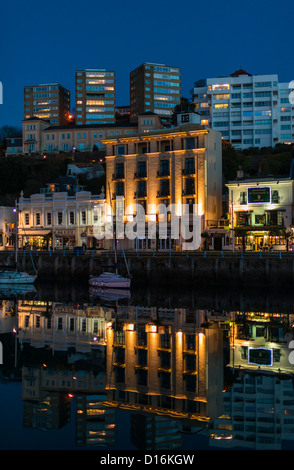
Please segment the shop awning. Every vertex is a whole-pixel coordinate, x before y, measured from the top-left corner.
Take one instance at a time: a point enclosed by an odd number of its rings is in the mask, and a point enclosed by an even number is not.
[[[49,230],[19,230],[18,235],[21,236],[27,237],[38,236],[44,236],[52,232]]]

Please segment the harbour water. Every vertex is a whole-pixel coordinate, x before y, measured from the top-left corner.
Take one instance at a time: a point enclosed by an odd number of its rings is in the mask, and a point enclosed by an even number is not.
[[[40,284],[31,291],[23,292],[7,289],[1,291],[0,336],[2,353],[0,369],[0,450],[75,450],[164,452],[234,450],[277,450],[294,449],[294,364],[293,351],[294,300],[290,289],[269,290],[208,288],[147,287],[133,288],[129,296],[106,291],[91,291],[86,284]]]

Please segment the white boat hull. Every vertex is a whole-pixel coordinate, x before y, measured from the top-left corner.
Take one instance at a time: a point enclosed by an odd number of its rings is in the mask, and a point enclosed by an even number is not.
[[[90,287],[89,292],[90,290],[90,295],[97,297],[95,296],[97,296],[103,300],[110,301],[121,300],[126,299],[130,299],[131,294],[129,289],[116,289],[110,288],[94,287]]]
[[[6,271],[8,272],[3,271],[5,272],[0,272],[0,284],[33,284],[37,276],[35,275],[30,275],[24,272],[20,272],[12,271],[13,272]]]
[[[130,279],[114,274],[110,273],[106,273],[99,276],[90,278],[89,283],[92,287],[110,288],[115,289],[129,289],[131,283]]]

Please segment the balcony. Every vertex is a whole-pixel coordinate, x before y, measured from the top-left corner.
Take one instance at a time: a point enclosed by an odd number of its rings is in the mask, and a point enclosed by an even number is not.
[[[146,179],[147,177],[147,172],[145,171],[139,171],[141,172],[137,172],[134,174],[134,178],[135,180]]]
[[[170,197],[170,189],[160,189],[157,193],[157,198],[165,198]]]
[[[162,179],[166,178],[170,178],[170,173],[169,169],[165,170],[161,170],[157,172],[157,178],[162,178]]]
[[[113,193],[112,194],[112,200],[114,200],[118,197],[122,197],[126,196],[124,194],[124,192],[118,191]]]
[[[125,179],[124,173],[116,173],[112,175],[112,181],[121,181]]]
[[[143,190],[141,191],[135,192],[134,194],[134,198],[137,199],[143,199],[147,198],[147,193],[146,189],[144,192]]]
[[[182,176],[185,177],[185,176],[190,177],[194,177],[196,176],[195,169],[195,168],[190,167],[192,168],[188,168],[182,169]]]
[[[195,194],[195,187],[186,187],[182,192],[182,196],[185,197],[191,196],[195,196],[196,192]]]

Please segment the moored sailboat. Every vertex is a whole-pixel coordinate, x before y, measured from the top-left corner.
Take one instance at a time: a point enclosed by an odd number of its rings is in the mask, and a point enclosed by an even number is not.
[[[37,277],[36,269],[34,274],[30,274],[26,272],[18,270],[18,205],[16,201],[16,210],[15,208],[16,216],[16,222],[15,245],[15,265],[13,266],[0,268],[0,284],[33,284]]]
[[[109,272],[104,272],[98,276],[90,276],[89,283],[91,287],[109,288],[116,289],[130,289],[131,281],[130,275],[127,264],[125,256],[124,257],[126,266],[128,273],[128,277],[124,277],[118,274],[117,261],[117,255],[116,236],[114,236],[114,241],[115,269],[115,273]],[[110,188],[109,191],[110,193]]]

